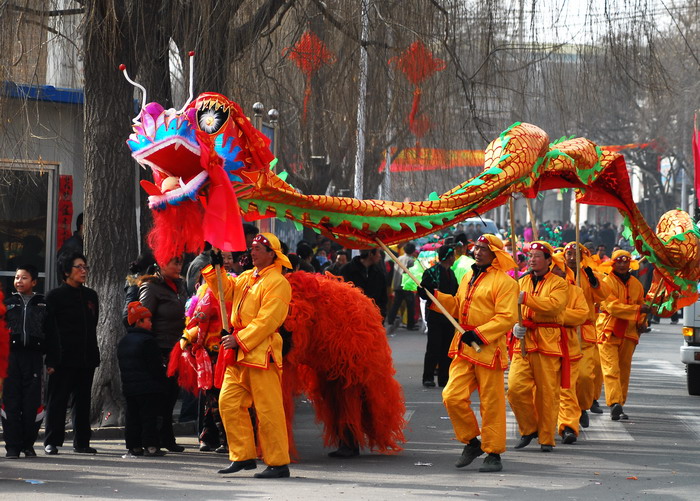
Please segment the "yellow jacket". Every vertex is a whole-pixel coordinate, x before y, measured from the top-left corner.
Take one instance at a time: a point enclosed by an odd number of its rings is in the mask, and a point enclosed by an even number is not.
[[[567,343],[569,358],[574,361],[582,358],[581,346],[579,339],[577,326],[582,325],[588,317],[589,312],[587,303],[582,289],[574,284],[568,283],[568,301],[566,307],[560,314],[558,322],[565,326],[567,333]]]
[[[581,336],[582,340],[592,343],[597,343],[598,339],[596,325],[598,314],[596,305],[599,305],[603,300],[607,298],[609,291],[609,286],[604,282],[605,275],[594,271],[594,274],[598,280],[598,287],[594,288],[591,285],[588,277],[582,267],[580,272],[581,276],[581,282],[580,286],[583,292],[588,308],[588,316],[581,328]]]
[[[637,344],[639,340],[638,325],[641,321],[643,316],[640,312],[640,308],[644,301],[643,285],[635,277],[631,276],[626,284],[612,272],[603,280],[608,287],[608,297],[600,303],[600,313],[597,326],[603,343],[612,336],[622,337],[630,339]]]
[[[470,270],[464,277],[455,296],[438,292],[437,298],[465,329],[474,331],[484,341],[479,354],[471,346],[461,342],[461,334],[456,331],[449,349],[449,356],[453,358],[457,356],[473,363],[494,369],[505,370],[508,366],[508,358],[506,346],[506,335],[517,321],[518,286],[516,281],[505,273],[490,266],[479,275],[472,286],[470,282],[475,271]]]
[[[556,324],[561,325],[560,314],[567,304],[568,298],[568,282],[548,271],[534,288],[532,280],[533,274],[528,275],[520,280],[520,290],[525,292],[523,303],[521,306],[524,325],[528,323],[541,324]],[[560,344],[561,334],[561,328],[554,326],[540,326],[538,327],[528,328],[525,338],[525,344],[527,352],[539,352],[545,355],[558,356],[562,355]],[[516,340],[514,352],[520,352],[520,346],[521,340]]]
[[[282,273],[279,265],[273,264],[259,271],[255,268],[247,271],[236,277],[223,276],[225,299],[232,302],[231,325],[230,329],[238,344],[237,359],[238,364],[260,368],[267,368],[271,357],[278,367],[282,368],[282,339],[278,332],[287,315],[291,298],[291,286]],[[209,265],[202,270],[202,274],[211,289],[218,298],[215,270]]]

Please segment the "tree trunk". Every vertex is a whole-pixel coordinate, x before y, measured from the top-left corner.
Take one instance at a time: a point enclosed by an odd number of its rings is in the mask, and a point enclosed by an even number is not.
[[[89,286],[97,291],[100,301],[100,317],[98,325],[98,340],[101,356],[101,364],[96,373],[92,394],[91,418],[101,426],[123,424],[123,401],[116,352],[117,344],[124,332],[121,321],[124,279],[129,261],[136,256],[136,244],[134,163],[124,142],[133,112],[133,89],[118,72],[118,65],[123,62],[129,66],[126,32],[121,24],[125,18],[125,2],[121,0],[94,0],[86,3],[85,34],[84,140],[85,162],[85,249],[91,268]]]

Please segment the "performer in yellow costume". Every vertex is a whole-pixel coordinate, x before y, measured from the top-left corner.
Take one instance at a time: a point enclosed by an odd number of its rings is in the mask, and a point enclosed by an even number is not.
[[[633,353],[639,341],[639,328],[645,321],[645,316],[651,309],[645,304],[643,287],[639,280],[630,275],[630,269],[638,268],[637,260],[632,260],[630,252],[622,250],[616,250],[611,257],[611,272],[605,277],[604,282],[609,288],[609,295],[600,305],[601,313],[598,320],[598,328],[601,339],[599,350],[605,386],[606,404],[611,408],[611,420],[629,419],[623,409],[627,397]]]
[[[537,436],[543,452],[551,452],[555,443],[554,434],[556,427],[559,405],[560,387],[562,383],[562,357],[566,348],[566,334],[559,318],[567,303],[568,286],[565,280],[550,272],[553,250],[547,242],[537,241],[531,243],[529,264],[531,272],[520,280],[519,302],[522,306],[522,324],[516,324],[512,331],[516,339],[508,380],[508,400],[518,422],[521,438],[515,449],[525,448]],[[527,357],[521,355],[521,345],[525,341]]]
[[[580,426],[586,428],[589,424],[589,418],[587,410],[593,407],[594,401],[599,394],[603,376],[600,372],[600,361],[597,344],[598,338],[596,333],[597,305],[606,298],[608,289],[603,280],[605,276],[593,270],[590,251],[576,242],[570,242],[565,247],[564,253],[567,265],[577,276],[576,267],[576,251],[580,248],[580,286],[583,292],[588,308],[588,316],[581,328],[581,344],[582,358],[579,364],[579,373],[576,385],[576,395],[581,411],[579,420]]]
[[[458,440],[466,444],[456,464],[458,468],[466,466],[483,453],[489,453],[479,471],[484,472],[494,472],[503,470],[500,455],[506,448],[506,421],[504,372],[508,365],[506,342],[506,335],[517,320],[518,284],[505,272],[516,267],[516,263],[503,249],[503,242],[494,235],[486,234],[479,237],[474,246],[475,263],[470,271],[465,275],[455,296],[438,292],[437,297],[467,331],[463,334],[456,332],[448,352],[452,360],[448,384],[443,391],[443,399]],[[476,388],[479,392],[482,423],[481,432],[469,398]],[[471,346],[472,341],[482,346],[478,354]],[[481,433],[482,441],[477,438]]]
[[[252,241],[251,256],[254,267],[237,277],[226,277],[224,284],[225,297],[232,298],[231,333],[222,332],[221,345],[225,351],[219,355],[218,364],[226,364],[219,402],[220,410],[228,441],[231,464],[218,472],[224,474],[256,468],[256,450],[254,433],[248,409],[254,404],[259,422],[259,439],[267,469],[254,476],[258,478],[274,478],[289,477],[289,448],[281,385],[282,365],[282,339],[278,331],[287,316],[291,294],[290,284],[282,274],[282,266],[292,269],[288,258],[282,253],[279,240],[271,233],[261,233]],[[212,267],[208,266],[201,272],[212,291],[217,291],[216,276]]]
[[[575,443],[579,434],[579,421],[581,413],[576,392],[577,382],[579,375],[579,364],[582,358],[581,345],[579,333],[580,326],[587,320],[589,310],[582,289],[574,284],[575,278],[572,270],[566,266],[564,252],[553,254],[554,265],[551,272],[565,279],[568,285],[568,300],[567,305],[560,315],[559,322],[566,328],[567,340],[566,352],[562,360],[562,371],[569,370],[569,378],[568,385],[563,384],[560,393],[560,401],[558,415],[558,432],[564,444],[570,444]]]

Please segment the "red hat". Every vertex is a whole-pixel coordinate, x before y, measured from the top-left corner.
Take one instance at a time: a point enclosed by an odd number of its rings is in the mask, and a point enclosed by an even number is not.
[[[134,325],[138,320],[146,318],[152,317],[151,312],[138,301],[133,301],[128,304],[127,309],[128,317],[128,321],[129,325]]]

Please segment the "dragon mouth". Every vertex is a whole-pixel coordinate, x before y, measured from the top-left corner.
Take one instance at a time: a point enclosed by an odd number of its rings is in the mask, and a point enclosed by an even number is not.
[[[200,162],[200,148],[197,143],[193,143],[180,136],[175,136],[154,143],[132,155],[139,164],[147,166],[160,173],[162,177],[179,177],[186,183],[203,171]]]

